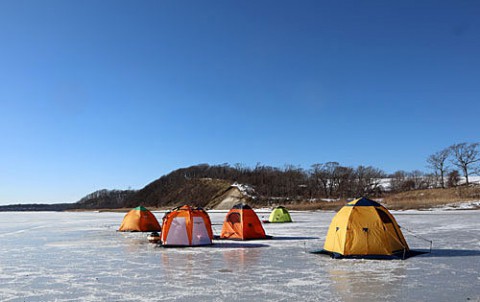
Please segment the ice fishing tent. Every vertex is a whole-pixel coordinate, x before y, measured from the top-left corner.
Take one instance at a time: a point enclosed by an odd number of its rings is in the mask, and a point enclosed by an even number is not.
[[[225,220],[223,224],[221,233],[219,238],[226,239],[235,239],[239,240],[258,239],[264,239],[269,237],[266,235],[261,222],[257,215],[251,207],[245,204],[236,204],[227,214]]]
[[[171,211],[166,213],[163,219],[162,227],[161,242],[163,246],[193,246],[208,245],[212,244],[213,234],[209,215],[201,208],[196,208],[185,205],[184,206],[176,208]]]
[[[271,223],[277,223],[292,222],[291,216],[286,208],[282,206],[277,206],[279,207],[274,208],[271,213],[268,221]]]
[[[152,213],[143,206],[139,206],[129,211],[127,214],[126,214],[118,231],[142,232],[157,231],[161,231],[161,227],[159,223],[153,213]]]
[[[329,227],[323,250],[320,252],[331,255],[334,258],[378,258],[382,259],[397,258],[404,259],[410,255],[410,250],[398,225],[395,219],[388,210],[377,202],[364,198],[359,198],[345,205],[334,217]]]

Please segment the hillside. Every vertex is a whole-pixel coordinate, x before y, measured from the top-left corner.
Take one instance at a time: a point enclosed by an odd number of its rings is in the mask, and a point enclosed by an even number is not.
[[[427,209],[461,202],[476,201],[480,201],[480,186],[475,185],[470,187],[460,186],[454,188],[438,189],[415,190],[393,194],[388,194],[382,199],[382,203],[387,207],[391,209],[395,209],[399,210],[404,209]]]
[[[121,208],[125,207],[126,202],[132,198],[136,191],[132,190],[108,190],[104,189],[91,193],[84,197],[79,201],[73,204],[75,209],[112,209]]]
[[[305,171],[299,168],[288,166],[283,169],[257,165],[254,169],[237,166],[220,165],[214,166],[203,164],[179,169],[161,177],[139,190],[100,190],[87,195],[76,203],[66,204],[29,204],[0,206],[0,211],[52,211],[106,209],[122,209],[135,207],[141,205],[151,208],[164,209],[186,204],[210,208],[228,208],[236,202],[246,202],[256,207],[265,207],[277,205],[286,205],[293,209],[305,210],[322,209],[336,210],[353,197],[366,196],[383,202],[391,209],[429,208],[439,205],[462,201],[480,200],[480,186],[474,185],[467,187],[462,185],[445,189],[425,189],[424,181],[418,178],[415,183],[412,179],[396,180],[397,188],[402,188],[401,191],[391,189],[389,180],[382,172],[370,167],[346,168],[333,163],[312,171]],[[241,192],[248,187],[249,193]]]
[[[159,208],[172,207],[187,204],[195,206],[204,207],[212,200],[227,190],[230,186],[231,182],[221,179],[204,178],[194,179],[184,179],[172,184],[172,180],[168,177],[157,179],[142,189],[133,194],[124,205],[126,207],[134,207],[141,204],[145,206]]]

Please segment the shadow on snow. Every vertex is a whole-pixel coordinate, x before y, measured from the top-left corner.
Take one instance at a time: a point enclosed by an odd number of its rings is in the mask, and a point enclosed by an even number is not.
[[[269,245],[256,243],[233,242],[232,242],[216,242],[212,245],[208,246],[210,248],[254,248],[269,247]]]
[[[274,236],[270,239],[273,240],[312,240],[321,239],[318,237],[296,236]]]
[[[480,250],[472,250],[450,249],[432,249],[430,253],[429,254],[429,250],[423,250],[419,249],[418,251],[426,252],[427,253],[417,256],[420,257],[459,257],[476,256],[480,256]]]

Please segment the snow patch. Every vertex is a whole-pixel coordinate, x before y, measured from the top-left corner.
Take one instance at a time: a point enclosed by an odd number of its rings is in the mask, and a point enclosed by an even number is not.
[[[253,187],[249,185],[243,184],[241,184],[236,182],[232,184],[231,187],[235,187],[244,195],[253,199],[257,198],[256,197],[256,193]]]

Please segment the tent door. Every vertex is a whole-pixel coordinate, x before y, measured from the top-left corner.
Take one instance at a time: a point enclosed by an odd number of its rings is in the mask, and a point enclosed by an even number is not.
[[[210,244],[211,242],[205,223],[202,217],[193,217],[192,241],[192,245],[203,245]]]
[[[169,229],[165,244],[168,245],[189,245],[189,241],[186,226],[186,219],[183,217],[175,217],[172,221]]]

